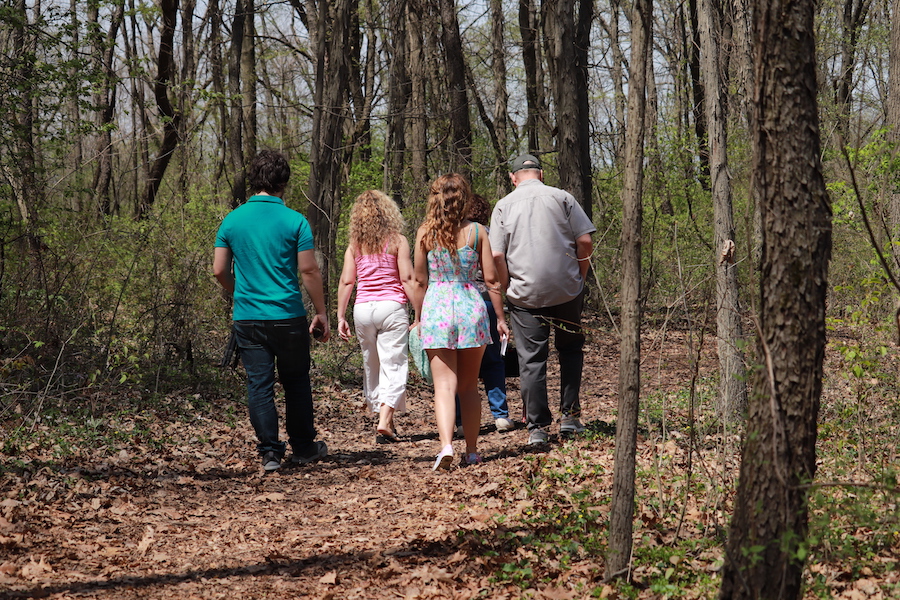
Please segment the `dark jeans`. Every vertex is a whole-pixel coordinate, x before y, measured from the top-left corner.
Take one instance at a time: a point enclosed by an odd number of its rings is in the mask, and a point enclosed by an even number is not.
[[[579,417],[581,410],[579,396],[583,366],[583,348],[585,337],[580,325],[583,302],[583,292],[577,298],[560,305],[536,309],[528,309],[509,304],[511,322],[519,361],[521,394],[525,404],[528,429],[549,427],[553,419],[549,406],[546,375],[551,330],[555,330],[555,346],[559,356],[560,372],[560,410],[563,415]]]
[[[313,450],[316,435],[311,384],[309,375],[310,361],[310,344],[307,319],[303,316],[294,319],[265,321],[235,321],[234,326],[241,359],[247,373],[248,405],[250,419],[258,440],[257,448],[261,455],[273,450],[282,458],[285,452],[285,443],[279,441],[278,412],[275,403],[274,383],[276,369],[285,394],[285,426],[293,452],[297,454],[307,454]]]

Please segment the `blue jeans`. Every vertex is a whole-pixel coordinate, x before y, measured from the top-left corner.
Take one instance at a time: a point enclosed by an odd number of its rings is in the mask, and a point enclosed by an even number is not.
[[[494,418],[509,418],[507,399],[505,364],[504,358],[500,353],[501,344],[497,328],[498,320],[492,304],[488,299],[486,304],[490,321],[490,330],[492,343],[487,345],[482,360],[479,376],[483,381],[490,410]]]
[[[500,353],[500,340],[497,328],[498,319],[492,304],[489,298],[485,298],[486,305],[490,323],[490,331],[492,343],[487,345],[481,363],[479,375],[483,382],[487,397],[490,410],[494,419],[509,417],[507,397],[505,366],[504,358]],[[458,396],[456,402],[456,424],[460,425],[461,421]]]
[[[584,291],[578,297],[566,303],[552,307],[529,309],[509,304],[511,325],[515,337],[520,371],[520,389],[526,410],[528,430],[548,427],[553,421],[549,406],[546,376],[551,331],[554,331],[555,345],[558,355],[560,370],[560,412],[566,416],[579,417],[581,412],[579,395],[582,378],[584,334],[580,324],[583,305]]]
[[[280,458],[285,455],[286,444],[279,441],[278,412],[275,403],[274,389],[276,368],[285,395],[285,426],[290,444],[295,454],[308,454],[315,449],[314,440],[316,435],[311,384],[309,375],[310,361],[310,342],[306,316],[285,320],[234,321],[234,327],[241,359],[247,374],[248,406],[250,419],[258,440],[257,448],[260,455],[273,450]]]

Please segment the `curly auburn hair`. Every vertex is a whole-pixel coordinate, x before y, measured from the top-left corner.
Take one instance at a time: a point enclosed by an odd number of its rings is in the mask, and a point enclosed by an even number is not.
[[[467,215],[467,220],[488,226],[491,213],[491,209],[490,205],[484,197],[478,194],[474,194],[468,208]]]
[[[387,241],[390,249],[396,248],[397,244],[394,239],[395,235],[401,235],[404,224],[403,218],[398,206],[389,196],[378,190],[367,190],[360,194],[356,199],[350,213],[349,234],[351,244],[356,246],[359,252],[364,255],[381,253]]]
[[[455,257],[457,242],[456,237],[462,223],[466,218],[468,208],[472,198],[471,188],[466,178],[457,173],[448,173],[435,179],[430,188],[426,218],[423,224],[423,235],[421,239],[421,246],[426,252],[437,247],[442,247],[451,251],[451,256]]]

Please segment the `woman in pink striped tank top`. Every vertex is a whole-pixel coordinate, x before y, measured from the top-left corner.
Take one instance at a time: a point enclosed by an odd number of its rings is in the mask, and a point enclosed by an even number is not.
[[[408,300],[412,295],[414,280],[409,243],[402,233],[403,219],[397,204],[381,191],[369,190],[358,196],[351,211],[349,229],[350,241],[346,250],[338,290],[338,333],[343,340],[352,338],[350,326],[345,317],[351,295],[356,286],[356,297],[353,312],[355,331],[362,349],[364,368],[364,393],[371,410],[378,415],[377,436],[379,441],[398,442],[393,421],[394,412],[405,412],[406,386],[408,372],[407,347],[409,325]]]

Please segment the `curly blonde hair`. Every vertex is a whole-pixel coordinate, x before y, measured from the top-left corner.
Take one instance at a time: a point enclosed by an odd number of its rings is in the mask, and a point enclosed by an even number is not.
[[[457,173],[449,173],[439,177],[431,184],[426,218],[423,224],[423,235],[421,239],[422,249],[427,252],[437,247],[442,247],[451,251],[451,256],[456,256],[457,234],[462,223],[466,218],[472,195],[471,187],[465,177]]]
[[[396,235],[401,235],[404,224],[403,217],[396,203],[384,193],[378,190],[367,190],[360,194],[356,199],[350,213],[349,233],[350,243],[356,247],[360,253],[364,255],[381,253],[387,241],[389,250],[397,248]]]

